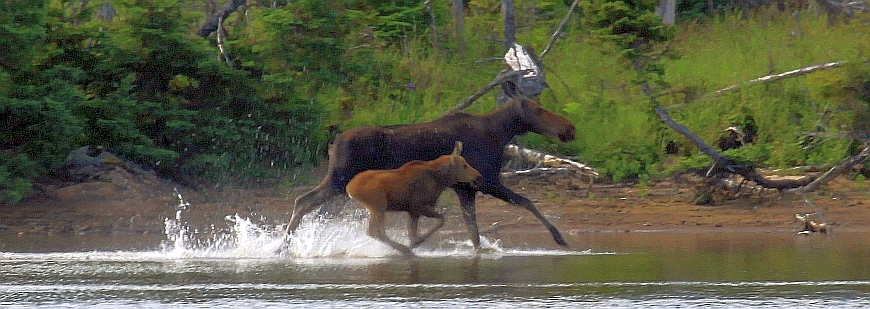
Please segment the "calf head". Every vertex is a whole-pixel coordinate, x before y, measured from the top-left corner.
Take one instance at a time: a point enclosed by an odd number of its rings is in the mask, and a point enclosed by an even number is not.
[[[461,182],[468,183],[472,183],[482,176],[479,171],[468,164],[464,157],[461,156],[462,146],[462,141],[456,141],[455,147],[451,155],[444,157],[449,157],[449,160],[445,160],[440,164],[440,168],[447,174],[450,179],[451,184]]]

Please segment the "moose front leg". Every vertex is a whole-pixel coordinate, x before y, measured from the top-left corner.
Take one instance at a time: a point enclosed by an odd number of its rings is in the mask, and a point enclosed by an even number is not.
[[[463,217],[467,228],[468,234],[473,246],[476,250],[480,250],[480,237],[476,219],[475,198],[476,191],[464,189],[454,188],[459,198]]]
[[[492,184],[481,189],[481,192],[491,195],[512,204],[524,208],[532,213],[535,217],[539,219],[544,226],[548,229],[556,243],[562,246],[568,247],[568,244],[562,236],[558,229],[544,217],[536,207],[532,201],[512,191],[508,188],[500,184]]]

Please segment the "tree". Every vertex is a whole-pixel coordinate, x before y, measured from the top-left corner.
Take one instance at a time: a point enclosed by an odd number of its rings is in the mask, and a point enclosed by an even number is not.
[[[40,69],[31,65],[38,58],[36,50],[45,36],[44,20],[46,15],[46,3],[39,1],[0,1],[0,49],[8,53],[0,63],[0,121],[4,124],[0,129],[0,203],[17,203],[26,196],[31,188],[31,181],[38,175],[49,172],[58,166],[65,155],[81,137],[81,122],[72,113],[71,108],[84,99],[74,84],[83,76],[81,70],[64,66],[56,66]]]
[[[457,44],[457,49],[461,57],[464,58],[466,50],[464,33],[465,29],[464,24],[464,19],[465,5],[463,0],[453,0],[452,3],[453,16],[454,30],[455,39]]]

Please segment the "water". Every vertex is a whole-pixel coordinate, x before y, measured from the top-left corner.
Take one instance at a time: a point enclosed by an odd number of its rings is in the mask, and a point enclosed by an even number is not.
[[[225,218],[232,226],[227,230],[195,231],[187,227],[182,216],[188,205],[181,204],[176,217],[166,219],[166,235],[35,237],[0,236],[0,307],[5,308],[382,308],[699,308],[857,308],[870,306],[870,234],[842,232],[831,235],[796,236],[790,231],[759,233],[748,232],[706,233],[677,232],[581,233],[567,237],[577,250],[562,249],[552,244],[548,234],[536,232],[529,234],[508,233],[484,238],[485,252],[477,256],[461,232],[438,233],[414,252],[421,257],[407,260],[386,246],[364,235],[363,213],[330,220],[307,217],[295,237],[286,243],[281,228],[238,215]],[[389,236],[404,239],[398,229]]]

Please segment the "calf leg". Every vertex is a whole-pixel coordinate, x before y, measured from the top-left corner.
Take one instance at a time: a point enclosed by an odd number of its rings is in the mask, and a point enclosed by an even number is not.
[[[395,249],[399,251],[404,255],[412,258],[414,255],[409,247],[396,242],[387,237],[385,231],[385,212],[371,208],[369,205],[366,205],[370,213],[370,218],[367,234],[385,243]]]
[[[418,235],[418,224],[420,215],[413,213],[409,212],[409,220],[407,230],[408,228],[408,236],[410,240],[410,248],[414,248],[420,243],[422,243]]]
[[[434,209],[427,209],[422,212],[422,216],[423,215],[430,218],[438,219],[438,223],[435,224],[437,225],[418,238],[416,234],[417,228],[417,223],[416,223],[419,219],[419,215],[415,216],[412,215],[413,228],[413,236],[411,239],[411,243],[410,247],[415,248],[427,239],[439,229],[443,226],[445,221],[443,215],[434,211]],[[411,231],[409,228],[409,234]]]
[[[486,193],[510,203],[524,208],[531,212],[534,216],[538,218],[544,226],[548,229],[557,244],[567,247],[568,245],[556,227],[547,220],[539,211],[535,206],[533,202],[522,196],[512,191],[508,188],[499,183],[495,184],[490,183],[486,186],[480,188],[481,192]]]

